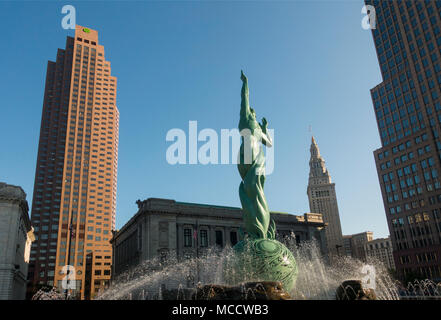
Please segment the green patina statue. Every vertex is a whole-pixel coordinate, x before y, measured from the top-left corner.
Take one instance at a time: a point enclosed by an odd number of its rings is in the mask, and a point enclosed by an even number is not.
[[[243,240],[234,246],[235,255],[228,269],[232,271],[227,277],[230,281],[235,283],[243,281],[280,281],[289,292],[294,286],[298,271],[295,259],[290,251],[281,243],[275,239],[276,230],[274,220],[271,220],[268,205],[264,193],[265,171],[265,157],[261,143],[272,148],[272,141],[267,131],[268,123],[264,117],[260,125],[256,120],[255,110],[249,106],[248,78],[241,71],[241,79],[243,83],[241,93],[241,106],[239,127],[242,137],[238,165],[238,169],[242,179],[239,189],[239,194],[243,210],[244,227],[247,233]]]
[[[244,214],[244,221],[246,230],[250,238],[256,239],[259,238],[274,238],[275,232],[275,225],[273,219],[270,226],[270,214],[264,193],[265,171],[265,157],[260,142],[269,147],[272,147],[272,142],[270,137],[267,132],[267,122],[264,117],[260,125],[256,120],[256,115],[254,109],[249,106],[249,91],[247,78],[242,71],[240,76],[243,83],[241,93],[241,106],[239,128],[242,136],[242,140],[238,164],[238,169],[242,179],[239,189],[239,194]]]

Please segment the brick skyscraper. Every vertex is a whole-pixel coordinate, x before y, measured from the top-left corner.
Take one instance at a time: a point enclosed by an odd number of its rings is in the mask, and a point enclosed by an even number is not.
[[[30,281],[29,294],[40,284],[52,285],[62,290],[61,282],[66,275],[62,268],[69,264],[75,267],[77,293],[81,293],[81,298],[90,298],[101,288],[109,283],[111,274],[112,248],[109,242],[115,225],[119,112],[116,106],[116,78],[111,76],[110,63],[104,59],[104,47],[98,43],[98,32],[81,26],[76,26],[75,37],[67,37],[66,49],[58,49],[56,62],[48,61],[38,152],[32,207],[31,220],[35,229],[36,239],[32,246],[28,277]]]
[[[376,29],[372,30],[383,81],[371,90],[372,98],[382,145],[374,154],[389,228],[394,252],[395,267],[402,277],[419,275],[425,278],[440,280],[441,254],[441,164],[440,160],[441,140],[441,96],[440,92],[441,78],[441,1],[365,1],[374,7],[376,12]]]

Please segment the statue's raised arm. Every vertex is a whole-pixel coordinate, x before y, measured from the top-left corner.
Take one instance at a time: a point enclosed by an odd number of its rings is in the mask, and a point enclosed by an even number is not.
[[[250,110],[249,99],[249,95],[248,80],[242,70],[241,71],[241,79],[243,83],[242,85],[241,94],[241,107],[240,118],[244,118],[248,117],[251,111]]]

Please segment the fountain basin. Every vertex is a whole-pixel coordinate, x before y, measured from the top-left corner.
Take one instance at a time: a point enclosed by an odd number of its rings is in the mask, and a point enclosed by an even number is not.
[[[291,300],[290,295],[283,289],[283,285],[279,282],[263,281],[259,282],[247,282],[232,286],[217,284],[210,284],[204,285],[200,284],[195,288],[189,288],[167,289],[162,290],[162,298],[165,300]]]

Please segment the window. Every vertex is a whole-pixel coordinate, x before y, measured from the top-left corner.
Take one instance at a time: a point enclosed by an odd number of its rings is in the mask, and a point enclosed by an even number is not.
[[[223,245],[223,234],[221,230],[216,230],[215,234],[216,244],[217,245],[222,247]]]
[[[191,236],[192,230],[188,228],[185,228],[184,231],[184,246],[187,247],[192,247],[192,240]]]
[[[200,230],[200,242],[201,240],[200,245],[202,247],[207,247],[208,245],[208,235],[207,230]]]
[[[230,234],[230,238],[231,244],[232,246],[236,245],[236,244],[238,241],[237,236],[237,232],[235,231],[231,231]]]

